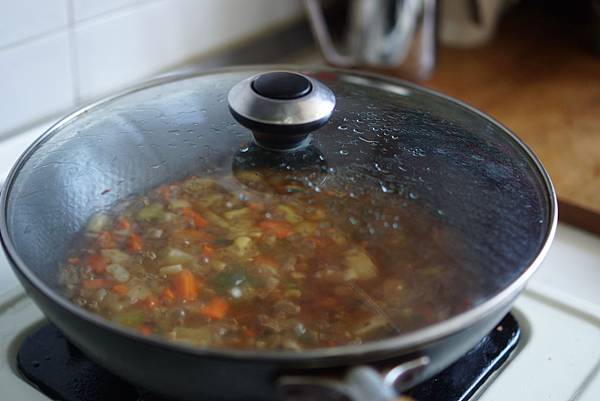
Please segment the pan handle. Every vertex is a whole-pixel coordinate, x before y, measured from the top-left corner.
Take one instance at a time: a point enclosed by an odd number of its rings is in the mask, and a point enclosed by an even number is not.
[[[404,401],[409,399],[398,394],[398,389],[404,389],[407,383],[412,382],[430,362],[430,357],[422,356],[403,363],[383,373],[370,366],[362,365],[350,368],[342,380],[312,376],[284,376],[279,379],[278,383],[286,401],[293,401],[303,399],[316,399],[316,392],[319,400],[323,399],[357,401]]]

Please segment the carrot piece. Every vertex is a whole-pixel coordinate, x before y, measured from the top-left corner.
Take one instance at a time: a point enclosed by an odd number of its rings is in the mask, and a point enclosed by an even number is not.
[[[158,304],[158,300],[155,296],[151,295],[145,299],[144,302],[145,306],[149,309],[151,310],[155,309]]]
[[[215,255],[215,249],[212,245],[208,244],[203,244],[202,249],[202,255],[209,258]]]
[[[267,256],[263,255],[259,255],[253,258],[253,260],[256,264],[277,269],[281,266],[280,265],[274,258]]]
[[[229,309],[229,304],[226,299],[219,297],[212,300],[205,306],[200,310],[200,314],[205,317],[214,319],[219,320],[225,317]]]
[[[255,338],[257,335],[256,331],[250,328],[246,328],[242,333],[246,338]]]
[[[128,239],[128,250],[131,252],[141,252],[143,249],[143,244],[141,236],[137,234],[131,234]]]
[[[122,216],[117,219],[116,228],[120,230],[126,230],[130,229],[131,225],[131,224],[128,219]]]
[[[176,238],[184,240],[203,241],[210,241],[213,239],[212,235],[203,231],[196,230],[190,229],[185,229],[177,231],[173,234]]]
[[[176,297],[174,293],[171,289],[167,287],[167,289],[166,287],[161,295],[161,302],[165,304],[169,304],[173,302],[174,301]]]
[[[98,244],[101,248],[113,248],[114,246],[114,242],[112,238],[112,234],[107,231],[103,231],[98,234],[97,240]]]
[[[149,335],[153,334],[154,331],[152,327],[148,325],[144,324],[143,324],[139,326],[138,330],[144,335]]]
[[[259,223],[259,227],[265,232],[278,238],[285,238],[291,235],[294,231],[292,227],[289,223],[281,221],[269,220],[264,220]]]
[[[89,264],[92,270],[96,273],[103,273],[106,269],[107,265],[103,258],[99,255],[91,255],[89,258]]]
[[[120,296],[126,296],[128,293],[129,289],[127,286],[127,285],[121,283],[115,285],[111,288],[111,292],[112,292]]]
[[[91,279],[89,280],[84,280],[83,279],[82,284],[85,289],[97,289],[109,287],[111,286],[113,282],[109,280],[105,279]]]
[[[259,211],[264,209],[264,204],[261,203],[256,201],[249,201],[248,203],[247,201],[248,207],[252,210]]]
[[[172,283],[173,287],[173,291],[177,298],[188,301],[192,301],[196,299],[198,295],[198,285],[192,272],[187,269],[183,269],[182,271],[173,276]]]
[[[207,226],[208,225],[208,221],[201,216],[200,214],[194,211],[190,208],[183,208],[182,210],[183,216],[189,221],[187,222],[193,223],[196,228],[202,228]]]

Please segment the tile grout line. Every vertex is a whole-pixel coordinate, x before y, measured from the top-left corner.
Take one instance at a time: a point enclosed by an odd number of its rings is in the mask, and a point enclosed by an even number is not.
[[[79,25],[79,26],[92,24],[124,14],[135,12],[135,10],[150,5],[161,2],[173,1],[171,0],[140,0],[130,4],[121,6],[101,12],[92,16],[82,18],[73,22]],[[68,1],[72,3],[72,0]]]
[[[68,30],[68,25],[58,27],[24,38],[18,40],[5,45],[0,45],[0,52],[13,50],[22,46],[25,46],[29,44],[37,41],[42,40],[48,37]]]

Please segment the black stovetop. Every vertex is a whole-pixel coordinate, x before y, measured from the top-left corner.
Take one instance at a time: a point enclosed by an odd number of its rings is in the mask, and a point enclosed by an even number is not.
[[[110,373],[90,360],[66,340],[60,331],[52,324],[46,324],[27,337],[20,346],[17,358],[18,368],[25,377],[51,399],[66,401],[102,401],[111,400],[134,401],[167,401],[162,398],[144,391]],[[406,392],[407,395],[419,401],[467,401],[507,359],[516,346],[520,335],[519,324],[509,312],[501,322],[470,351],[459,360],[436,376]]]

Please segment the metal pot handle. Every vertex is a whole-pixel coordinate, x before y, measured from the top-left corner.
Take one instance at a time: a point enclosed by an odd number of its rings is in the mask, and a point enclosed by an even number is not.
[[[430,362],[430,357],[423,356],[400,364],[383,374],[373,367],[362,365],[351,368],[342,380],[318,377],[304,376],[284,376],[277,380],[285,400],[307,398],[306,394],[314,393],[318,391],[332,395],[338,400],[340,396],[350,401],[399,401],[405,399],[398,392],[406,388],[409,383],[413,383],[416,376],[420,374]]]

